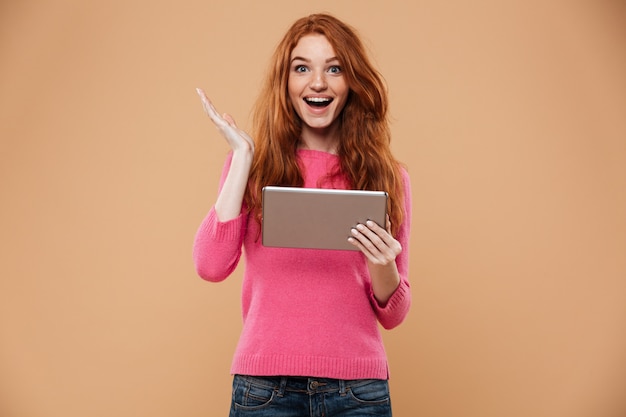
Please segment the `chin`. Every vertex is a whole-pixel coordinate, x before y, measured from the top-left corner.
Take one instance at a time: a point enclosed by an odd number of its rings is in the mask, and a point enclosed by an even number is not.
[[[335,120],[330,120],[326,119],[322,120],[318,119],[308,119],[310,120],[303,119],[304,123],[309,127],[313,129],[325,129],[331,127],[334,121]]]

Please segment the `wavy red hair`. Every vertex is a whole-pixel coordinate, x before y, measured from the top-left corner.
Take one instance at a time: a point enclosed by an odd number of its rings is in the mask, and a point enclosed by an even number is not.
[[[332,46],[339,61],[350,91],[345,107],[339,117],[338,134],[340,139],[337,151],[341,168],[353,189],[366,190],[385,190],[389,195],[388,209],[392,227],[392,234],[396,232],[403,219],[403,185],[399,162],[393,156],[390,149],[390,131],[387,117],[388,107],[387,89],[382,77],[370,62],[363,45],[353,28],[329,14],[314,14],[296,21],[287,32],[275,50],[266,79],[254,108],[252,136],[255,140],[255,151],[245,201],[257,220],[261,221],[261,190],[264,185],[303,186],[303,178],[297,163],[296,156],[301,130],[301,122],[290,101],[287,88],[291,52],[303,36],[314,33],[324,35]]]

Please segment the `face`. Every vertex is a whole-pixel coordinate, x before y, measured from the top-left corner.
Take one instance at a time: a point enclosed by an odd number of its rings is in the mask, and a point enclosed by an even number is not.
[[[306,135],[308,129],[320,132],[329,132],[346,104],[349,93],[349,89],[342,70],[341,64],[336,56],[333,48],[325,36],[318,34],[311,34],[302,37],[292,51],[291,56],[288,83],[288,93],[295,110],[303,122],[303,135]]]

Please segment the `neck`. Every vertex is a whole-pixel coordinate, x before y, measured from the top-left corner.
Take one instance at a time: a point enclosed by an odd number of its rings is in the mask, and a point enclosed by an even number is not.
[[[338,140],[335,134],[335,129],[331,127],[321,129],[304,128],[301,134],[300,148],[305,149],[321,151],[333,154],[337,154]]]

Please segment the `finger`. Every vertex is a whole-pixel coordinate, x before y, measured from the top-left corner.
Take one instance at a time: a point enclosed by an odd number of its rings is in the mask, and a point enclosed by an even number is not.
[[[356,246],[367,256],[369,260],[375,263],[380,264],[386,263],[386,260],[391,256],[393,256],[382,242],[377,236],[370,234],[370,236],[366,236],[366,231],[363,225],[359,225],[351,230],[352,238],[356,241],[357,245]]]
[[[391,234],[389,227],[386,229],[384,229],[376,223],[370,220],[368,220],[365,225],[367,226],[363,233],[371,239],[374,234],[383,244],[387,246],[391,246],[395,240]]]
[[[252,146],[254,145],[253,140],[246,132],[238,128],[238,127],[234,119],[230,114],[224,113],[222,117],[231,127],[235,129],[240,136]]]
[[[369,250],[366,247],[356,236],[352,236],[348,238],[348,242],[350,243],[357,248],[361,252],[365,255],[367,259],[374,263],[377,263],[377,259],[375,255]]]
[[[381,236],[384,232],[384,230],[374,222],[370,221],[366,222],[367,225],[359,224],[355,228],[356,230],[377,248],[384,246],[386,246]],[[367,242],[362,242],[367,245]]]
[[[351,244],[361,251],[371,263],[379,265],[386,265],[395,260],[395,254],[387,248],[382,251],[366,238],[363,235],[359,236],[358,233],[353,232],[353,236],[347,239]]]
[[[210,113],[210,108],[213,107],[210,101],[203,90],[199,88],[196,88],[196,91],[202,102],[204,109],[207,114]]]
[[[203,105],[206,114],[213,119],[217,116],[219,117],[216,110],[206,95],[202,90],[197,89],[198,95],[199,95]]]
[[[360,224],[354,228],[352,234],[365,248],[375,256],[379,258],[384,262],[387,262],[394,259],[402,250],[401,244],[388,233],[374,222],[369,221],[366,222],[367,226]]]
[[[235,120],[229,114],[225,113],[224,113],[222,117],[227,122],[232,126],[237,128]]]
[[[211,119],[215,124],[220,125],[224,125],[224,119],[220,116],[215,108],[203,90],[199,88],[196,88],[197,93],[201,99],[205,112]]]

